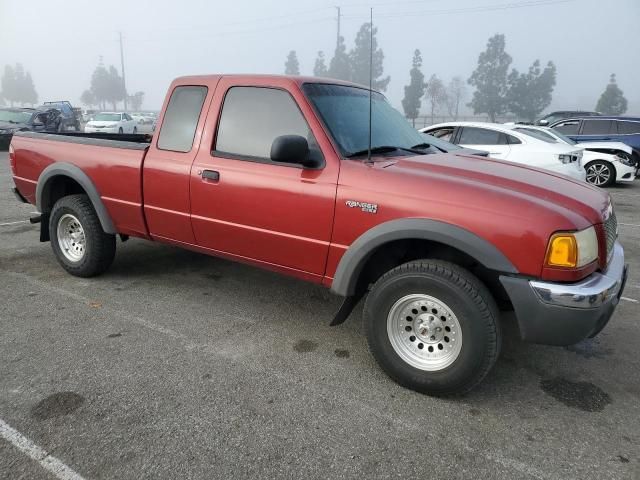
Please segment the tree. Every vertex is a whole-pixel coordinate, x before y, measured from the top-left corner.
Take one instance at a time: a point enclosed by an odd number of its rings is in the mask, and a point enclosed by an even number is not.
[[[291,50],[288,55],[285,65],[285,75],[299,75],[300,73],[299,68],[299,64],[295,50]]]
[[[81,103],[86,106],[91,107],[97,104],[99,104],[98,103],[94,95],[91,91],[92,90],[85,90],[82,94],[80,98]]]
[[[547,66],[542,70],[538,59],[529,68],[528,73],[520,73],[515,69],[512,70],[507,79],[509,87],[507,95],[507,106],[508,110],[519,118],[530,122],[534,122],[536,118],[551,102],[553,89],[556,82],[556,68],[553,62],[548,62]]]
[[[434,115],[438,106],[445,102],[446,94],[446,90],[443,82],[438,78],[436,74],[433,74],[427,83],[426,90],[426,97],[429,99],[431,107],[430,110],[431,117],[431,121],[433,124]]]
[[[138,111],[141,109],[144,99],[144,92],[140,91],[139,91],[132,94],[134,95],[129,96],[129,100],[131,107],[133,111]]]
[[[390,80],[389,76],[382,78],[384,70],[383,65],[384,55],[382,50],[377,47],[377,28],[373,28],[372,39],[371,36],[371,23],[364,23],[361,27],[356,36],[354,48],[349,52],[349,58],[351,65],[352,76],[351,80],[362,85],[369,85],[369,78],[371,74],[372,79],[371,83],[373,88],[385,92]],[[372,59],[370,53],[373,46],[373,54]]]
[[[2,91],[2,95],[9,103],[12,108],[14,103],[17,99],[17,84],[15,74],[13,67],[9,65],[5,65],[4,73],[1,80]]]
[[[476,88],[470,104],[476,114],[481,113],[486,113],[492,122],[495,122],[496,116],[505,113],[507,105],[507,72],[512,60],[510,55],[505,52],[505,37],[501,34],[496,34],[488,40],[487,49],[479,55],[477,67],[467,82]]]
[[[445,102],[448,113],[456,121],[458,117],[460,104],[467,95],[467,91],[464,80],[460,76],[456,76],[451,79],[446,89]]]
[[[325,77],[328,75],[328,71],[327,67],[325,63],[324,54],[322,51],[318,51],[318,54],[315,63],[313,72],[314,76]]]
[[[413,56],[412,67],[410,71],[410,84],[404,87],[404,97],[402,100],[403,109],[406,117],[412,120],[412,124],[415,128],[415,120],[419,115],[421,104],[421,99],[424,95],[426,85],[424,81],[424,76],[421,70],[422,63],[422,59],[420,50],[416,49]]]
[[[344,37],[340,36],[337,43],[333,58],[331,59],[328,74],[329,77],[347,81],[351,79],[352,73],[350,59],[346,52],[346,46],[344,42]]]
[[[30,72],[26,72],[22,85],[21,92],[21,102],[30,104],[32,106],[38,102],[38,95],[36,91],[34,83],[31,76]]]
[[[609,115],[620,115],[626,112],[628,107],[628,103],[621,89],[617,85],[615,74],[611,74],[609,83],[597,102],[596,111]]]
[[[18,63],[13,67],[7,64],[1,81],[2,91],[2,95],[12,106],[16,103],[34,105],[38,100],[38,96],[30,72],[25,72],[22,64]]]
[[[108,70],[101,62],[97,66],[92,75],[90,90],[94,97],[97,104],[104,110],[106,103],[111,103],[115,111],[118,102],[124,100],[126,93],[123,81],[115,67],[111,65]]]

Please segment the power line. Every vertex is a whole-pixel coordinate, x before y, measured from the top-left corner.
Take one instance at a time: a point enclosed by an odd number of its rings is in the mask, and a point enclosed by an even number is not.
[[[394,12],[376,15],[379,18],[398,18],[410,16],[442,15],[451,14],[478,13],[523,8],[541,6],[546,6],[571,2],[575,0],[534,0],[520,3],[513,3],[488,5],[471,7],[467,7],[451,9],[427,10],[400,12]],[[363,18],[358,15],[344,15],[343,18],[348,19],[352,19]]]

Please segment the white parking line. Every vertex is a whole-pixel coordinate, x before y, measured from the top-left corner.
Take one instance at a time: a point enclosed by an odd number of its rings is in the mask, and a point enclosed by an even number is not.
[[[634,224],[622,223],[618,223],[618,225],[633,227],[640,227],[640,224]]]
[[[611,195],[621,196],[636,197],[640,197],[640,194],[632,194],[624,193],[610,192]]]
[[[622,296],[621,295],[621,300],[623,300],[634,303],[640,303],[640,301],[635,299],[630,298]]]
[[[18,224],[27,223],[30,221],[28,220],[23,220],[21,221],[10,222],[4,223],[0,223],[0,226],[7,226],[14,225]]]
[[[0,436],[9,442],[22,452],[40,464],[45,469],[52,473],[56,477],[61,480],[84,480],[84,478],[58,459],[54,457],[9,425],[0,418]]]

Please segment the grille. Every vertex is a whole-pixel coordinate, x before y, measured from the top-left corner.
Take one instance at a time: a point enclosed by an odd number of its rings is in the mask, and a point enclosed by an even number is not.
[[[617,238],[617,221],[615,211],[612,210],[611,214],[608,218],[604,223],[604,228],[606,239],[607,255],[608,259],[613,249],[614,244]]]

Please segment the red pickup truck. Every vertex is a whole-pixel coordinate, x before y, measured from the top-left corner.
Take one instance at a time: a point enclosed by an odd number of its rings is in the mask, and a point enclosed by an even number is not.
[[[479,383],[495,362],[501,346],[500,311],[514,310],[523,340],[563,346],[597,334],[609,320],[623,290],[627,272],[611,200],[603,191],[573,180],[531,168],[468,155],[439,153],[378,93],[354,84],[315,78],[271,76],[212,75],[179,78],[170,85],[155,136],[17,132],[10,147],[10,162],[18,198],[38,206],[42,242],[49,240],[60,265],[72,275],[87,277],[103,273],[114,259],[117,234],[123,241],[132,236],[171,244],[264,267],[328,287],[345,300],[331,323],[341,324],[365,295],[364,320],[370,351],[389,376],[406,387],[434,395],[464,393]]]

